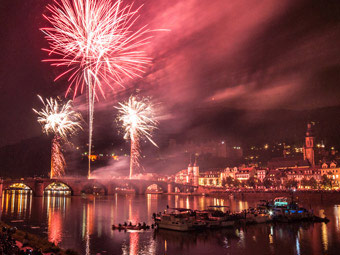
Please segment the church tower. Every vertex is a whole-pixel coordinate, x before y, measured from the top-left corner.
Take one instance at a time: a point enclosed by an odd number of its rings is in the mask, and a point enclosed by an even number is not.
[[[305,145],[303,150],[304,156],[304,160],[307,160],[311,166],[315,167],[314,150],[315,136],[314,136],[311,123],[308,123],[307,126],[307,130],[305,140]]]

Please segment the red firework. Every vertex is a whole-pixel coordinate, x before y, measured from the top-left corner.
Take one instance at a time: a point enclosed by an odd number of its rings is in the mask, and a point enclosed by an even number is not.
[[[49,22],[52,26],[41,29],[49,43],[50,49],[42,49],[49,53],[50,58],[43,61],[50,62],[52,66],[63,67],[67,67],[65,71],[55,78],[55,81],[64,76],[68,76],[69,87],[66,92],[66,97],[73,90],[73,98],[78,92],[82,93],[86,84],[92,90],[93,96],[97,96],[97,90],[104,96],[103,85],[107,85],[112,88],[112,83],[116,83],[122,85],[124,77],[132,78],[141,75],[151,60],[143,50],[139,50],[140,47],[148,43],[151,36],[145,36],[151,31],[144,26],[136,31],[132,31],[131,28],[135,23],[138,18],[137,14],[140,8],[132,12],[132,5],[127,5],[121,8],[122,0],[118,0],[114,3],[110,0],[55,0],[55,5],[48,5],[47,8],[50,12],[49,16],[43,15]]]

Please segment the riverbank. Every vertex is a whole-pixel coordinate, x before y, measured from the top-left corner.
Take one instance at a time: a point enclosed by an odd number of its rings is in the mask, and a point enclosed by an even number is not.
[[[29,247],[38,250],[40,249],[43,253],[44,254],[49,255],[47,254],[66,255],[74,255],[78,254],[77,252],[69,249],[65,251],[60,248],[53,243],[50,242],[46,239],[19,229],[16,229],[15,233],[11,235],[15,240],[19,248],[22,249],[25,247]],[[0,230],[4,227],[8,229],[12,228],[13,227],[1,221],[0,222]]]

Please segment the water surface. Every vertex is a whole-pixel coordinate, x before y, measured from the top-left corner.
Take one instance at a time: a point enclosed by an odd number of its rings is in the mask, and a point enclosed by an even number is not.
[[[158,254],[270,254],[338,254],[340,247],[340,205],[329,202],[324,202],[311,199],[303,205],[313,208],[316,215],[326,215],[331,221],[327,224],[323,223],[279,224],[265,224],[219,230],[190,233],[181,233],[172,231],[160,230],[121,232],[112,230],[111,225],[131,221],[132,223],[141,222],[152,223],[152,213],[164,210],[168,204],[171,207],[182,207],[194,209],[204,209],[211,205],[221,205],[228,206],[233,211],[239,211],[255,205],[257,200],[242,201],[229,198],[225,199],[197,196],[163,195],[132,195],[96,196],[88,195],[79,197],[61,196],[47,196],[40,198],[18,192],[4,194],[1,202],[0,215],[2,220],[17,227],[46,237],[51,241],[66,249],[71,248],[76,250],[81,254],[128,254],[132,255],[143,254],[147,255]]]

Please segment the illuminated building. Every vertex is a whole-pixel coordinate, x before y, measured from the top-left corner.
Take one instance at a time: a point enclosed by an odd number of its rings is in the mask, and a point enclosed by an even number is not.
[[[320,171],[318,170],[313,169],[295,168],[297,169],[292,169],[287,171],[286,173],[287,177],[287,180],[294,180],[300,182],[304,179],[307,180],[309,180],[313,178],[317,181],[320,181],[321,179]]]
[[[262,182],[263,182],[263,181],[266,177],[267,170],[265,169],[256,169],[256,175],[255,173],[256,178]]]
[[[334,162],[333,162],[329,164],[331,165],[325,164],[327,163],[322,164],[322,168],[320,169],[319,169],[321,173],[321,176],[325,175],[330,179],[332,180],[332,184],[335,186],[340,186],[340,167],[337,167],[337,164]]]
[[[199,185],[204,186],[217,186],[221,187],[222,185],[221,171],[206,171],[208,172],[201,173],[198,180]]]
[[[238,172],[235,175],[235,179],[239,180],[240,181],[245,181],[249,179],[250,177],[254,177],[256,169],[254,168],[256,167],[246,167],[248,168],[244,167],[246,168],[240,168]]]
[[[282,180],[282,171],[278,170],[271,170],[267,173],[266,178],[269,180],[273,182],[277,181],[278,180]]]
[[[231,168],[227,167],[221,174],[221,178],[224,180],[228,178],[229,177],[233,178],[234,180],[235,178],[235,176],[238,171],[237,167]]]
[[[194,164],[193,164],[190,162],[187,169],[182,170],[175,174],[175,182],[178,183],[187,184],[191,184],[195,186],[198,186],[199,184],[199,175],[200,175],[199,171],[199,167],[197,163],[197,159],[196,158]]]

